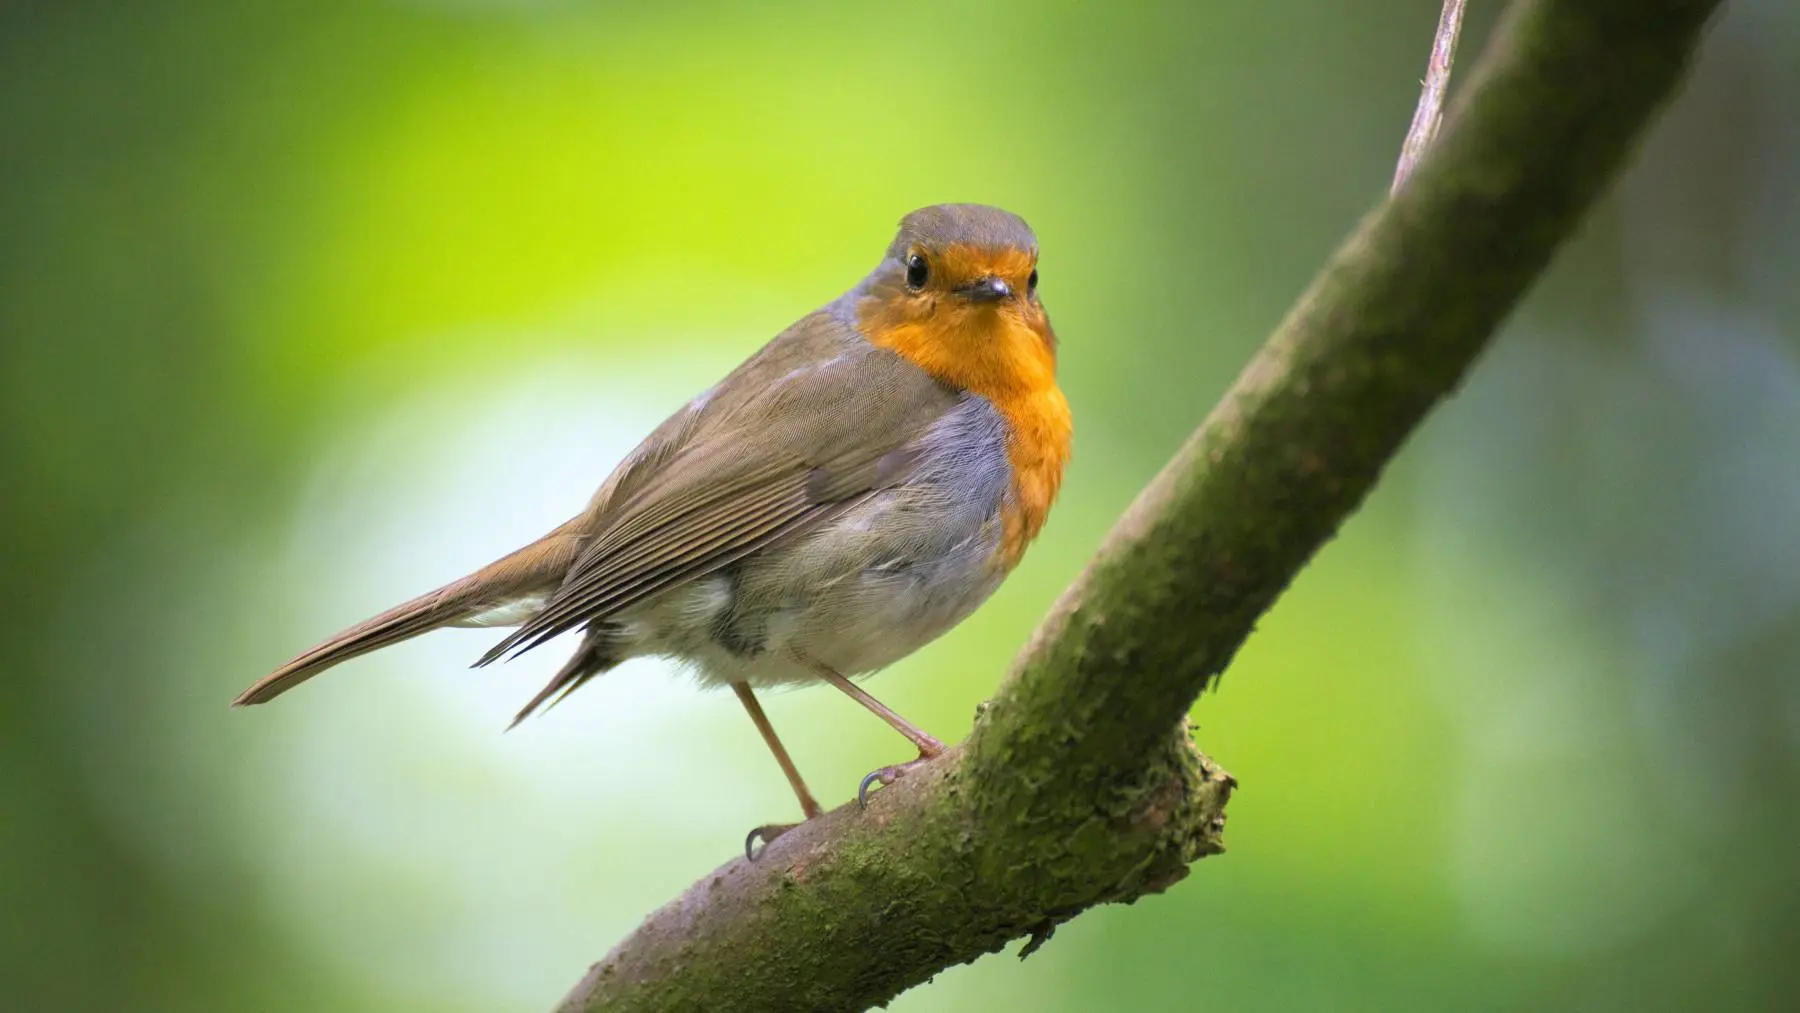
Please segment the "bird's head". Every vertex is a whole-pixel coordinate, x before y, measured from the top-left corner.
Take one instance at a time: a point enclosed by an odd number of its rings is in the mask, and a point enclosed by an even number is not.
[[[1022,384],[1053,383],[1055,336],[1038,294],[1038,252],[1035,234],[1020,217],[993,206],[945,203],[908,213],[880,265],[862,287],[857,309],[859,327],[872,343],[891,349],[948,382],[990,396]]]

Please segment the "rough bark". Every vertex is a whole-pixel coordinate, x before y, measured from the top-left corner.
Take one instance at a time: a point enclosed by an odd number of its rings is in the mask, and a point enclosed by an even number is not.
[[[876,795],[866,812],[849,805],[782,836],[755,862],[731,861],[656,913],[587,973],[559,1009],[680,1011],[861,1010],[1024,935],[1038,942],[1055,925],[1101,902],[1128,902],[1181,880],[1194,860],[1222,850],[1223,809],[1234,782],[1190,745],[1184,719],[1199,693],[1221,673],[1263,612],[1363,499],[1410,432],[1455,387],[1511,309],[1625,161],[1644,126],[1677,86],[1717,0],[1527,0],[1513,5],[1418,169],[1352,233],[1219,405],[1127,513],[1037,632],[965,744]]]

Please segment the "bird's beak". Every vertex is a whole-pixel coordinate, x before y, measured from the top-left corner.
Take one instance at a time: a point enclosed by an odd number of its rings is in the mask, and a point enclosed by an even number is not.
[[[1013,288],[1004,280],[995,276],[988,276],[957,288],[956,292],[967,300],[977,303],[997,302],[1013,295]]]

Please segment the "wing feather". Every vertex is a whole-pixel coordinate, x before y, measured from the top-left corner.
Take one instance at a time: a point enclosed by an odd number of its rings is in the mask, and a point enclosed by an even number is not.
[[[628,489],[622,482],[592,521],[592,537],[544,608],[481,658],[478,666],[530,649],[559,634],[629,608],[683,582],[695,580],[829,519],[875,490],[903,480],[915,461],[909,445],[965,395],[933,380],[906,360],[867,344],[836,317],[823,312],[807,319],[772,346],[786,374],[773,385],[720,384],[731,396],[713,396],[682,421],[680,445],[660,447],[633,463]],[[804,346],[811,365],[792,366],[798,353],[776,347],[784,340]]]

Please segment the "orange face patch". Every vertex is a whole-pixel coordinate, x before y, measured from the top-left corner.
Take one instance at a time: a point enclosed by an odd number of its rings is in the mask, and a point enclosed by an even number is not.
[[[1026,292],[1029,275],[1036,265],[1036,257],[1028,251],[1010,248],[995,250],[964,244],[953,244],[939,252],[926,254],[935,274],[944,279],[944,283],[950,288],[989,277],[997,277],[1006,281],[1019,293]]]

